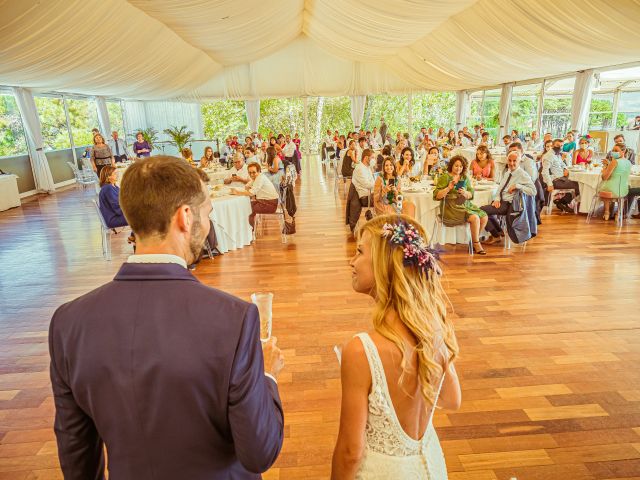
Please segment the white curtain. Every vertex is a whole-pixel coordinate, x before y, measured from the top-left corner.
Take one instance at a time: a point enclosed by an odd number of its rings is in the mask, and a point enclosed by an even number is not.
[[[514,83],[507,83],[502,85],[501,95],[500,99],[499,120],[499,127],[498,136],[495,142],[499,142],[502,138],[507,132],[508,127],[511,108],[511,104],[512,94]]]
[[[109,117],[105,98],[100,96],[95,98],[97,108],[97,112],[100,126],[100,130],[106,142],[111,136],[111,129]]]
[[[466,91],[456,91],[456,132],[462,129],[462,127],[466,125],[468,113],[469,99],[469,93]]]
[[[21,114],[23,126],[32,151],[31,158],[36,188],[39,192],[45,192],[50,193],[55,191],[54,183],[48,161],[43,149],[44,145],[40,121],[32,92],[27,89],[19,87],[13,87],[13,92]]]
[[[588,127],[588,120],[595,77],[593,68],[579,72],[576,76],[572,101],[571,122],[571,128],[577,130],[581,134],[586,134]]]
[[[245,100],[245,106],[248,125],[251,132],[257,132],[259,126],[260,116],[260,100],[258,99],[256,100]]]
[[[351,117],[354,124],[355,129],[359,129],[362,125],[362,124],[366,102],[366,95],[360,95],[356,96],[350,96],[351,104]]]

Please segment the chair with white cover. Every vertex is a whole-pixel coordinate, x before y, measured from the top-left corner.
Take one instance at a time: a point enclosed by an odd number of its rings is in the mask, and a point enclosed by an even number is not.
[[[429,245],[431,249],[438,243],[442,233],[442,230],[448,228],[457,228],[457,226],[451,227],[444,225],[442,218],[442,213],[438,213],[436,216],[436,219],[430,240]],[[470,225],[467,221],[465,224],[466,228],[466,232],[468,240],[469,253],[472,257],[474,255],[473,242]]]

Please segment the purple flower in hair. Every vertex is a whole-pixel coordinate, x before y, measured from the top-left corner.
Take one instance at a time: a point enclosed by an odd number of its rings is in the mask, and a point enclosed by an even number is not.
[[[401,246],[403,250],[403,263],[406,267],[412,265],[422,269],[427,276],[431,269],[439,276],[442,272],[438,264],[435,251],[429,248],[425,241],[414,226],[403,221],[399,221],[398,223],[394,224],[385,223],[382,228],[382,236],[388,239],[391,244]]]

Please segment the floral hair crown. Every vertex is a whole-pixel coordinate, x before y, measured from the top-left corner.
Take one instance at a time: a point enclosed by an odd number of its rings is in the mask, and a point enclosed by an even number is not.
[[[430,248],[414,226],[403,221],[393,224],[385,223],[382,228],[382,237],[387,238],[392,245],[397,245],[403,247],[403,265],[408,266],[412,265],[422,269],[427,276],[431,269],[438,275],[442,274],[441,269],[437,262],[436,252]]]

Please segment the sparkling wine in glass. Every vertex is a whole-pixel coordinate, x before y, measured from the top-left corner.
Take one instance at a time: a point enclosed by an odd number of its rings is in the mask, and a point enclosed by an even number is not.
[[[272,330],[272,311],[273,293],[268,292],[266,293],[255,293],[251,294],[251,300],[258,308],[260,320],[260,339],[263,343],[268,341],[270,339]]]

